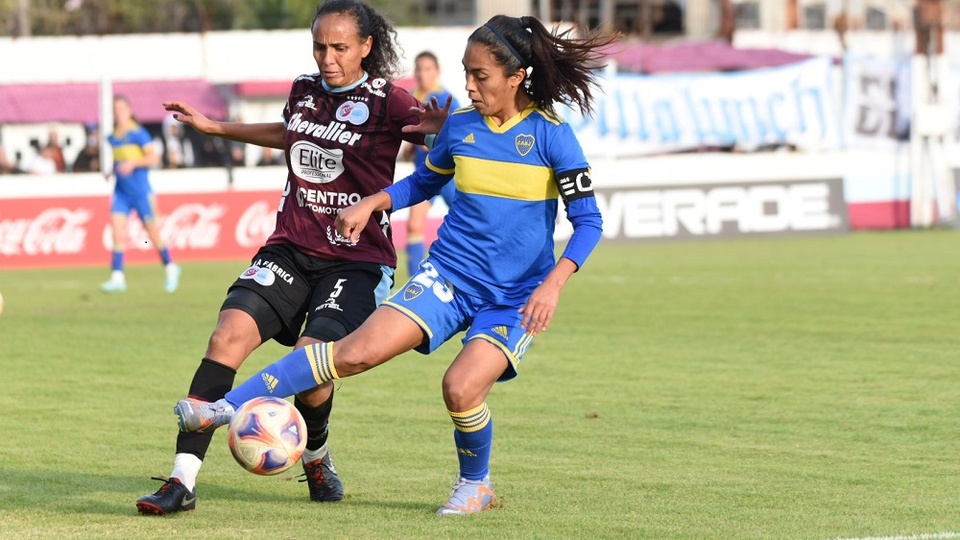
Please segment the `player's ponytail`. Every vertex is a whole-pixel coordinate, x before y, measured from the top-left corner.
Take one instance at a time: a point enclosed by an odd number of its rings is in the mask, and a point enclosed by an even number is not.
[[[397,42],[397,33],[393,25],[376,10],[363,2],[356,0],[328,0],[317,7],[311,28],[315,25],[318,19],[324,15],[331,14],[349,14],[355,21],[362,39],[373,37],[373,44],[370,52],[367,57],[362,60],[361,67],[372,78],[394,79],[401,72],[400,63],[400,48]]]
[[[552,111],[555,104],[560,103],[579,108],[582,113],[587,114],[592,110],[593,88],[597,83],[595,70],[603,67],[603,53],[599,49],[615,42],[620,36],[600,31],[590,33],[582,38],[573,38],[572,29],[560,33],[546,29],[538,19],[527,16],[519,18],[497,15],[471,34],[469,41],[482,44],[488,48],[503,68],[505,75],[511,75],[519,70],[525,70],[524,89],[541,109]]]

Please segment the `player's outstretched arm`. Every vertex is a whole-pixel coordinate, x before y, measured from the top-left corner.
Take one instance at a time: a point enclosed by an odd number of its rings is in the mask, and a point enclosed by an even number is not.
[[[282,122],[268,123],[250,123],[222,122],[211,120],[187,103],[178,101],[167,101],[162,103],[166,110],[174,113],[174,118],[180,122],[191,126],[201,133],[264,147],[279,149],[284,149],[285,128]]]

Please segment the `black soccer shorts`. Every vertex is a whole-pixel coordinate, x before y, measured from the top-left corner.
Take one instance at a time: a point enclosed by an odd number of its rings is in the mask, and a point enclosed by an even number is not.
[[[279,317],[281,329],[273,336],[262,336],[265,340],[271,337],[283,345],[294,346],[306,320],[308,329],[316,326],[310,324],[316,318],[327,318],[339,322],[348,333],[359,327],[388,295],[393,284],[393,269],[376,263],[331,261],[305,255],[291,244],[275,244],[262,247],[252,259],[251,264],[228,289],[244,288],[254,291],[270,305]],[[307,330],[303,335],[324,340],[323,336],[313,335]],[[223,309],[244,307],[225,303]]]

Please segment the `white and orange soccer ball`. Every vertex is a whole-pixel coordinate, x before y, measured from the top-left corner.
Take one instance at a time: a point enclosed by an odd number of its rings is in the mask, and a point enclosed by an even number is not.
[[[299,461],[305,449],[307,438],[305,421],[297,409],[288,401],[272,397],[259,397],[245,403],[236,412],[230,421],[228,433],[228,442],[232,455],[239,464],[247,470],[257,475],[275,475],[287,470]]]

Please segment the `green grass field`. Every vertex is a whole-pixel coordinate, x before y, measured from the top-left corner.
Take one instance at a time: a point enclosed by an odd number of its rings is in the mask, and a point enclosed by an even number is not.
[[[203,351],[226,287],[245,265],[241,263],[186,264],[181,291],[164,295],[158,265],[130,268],[128,294],[107,297],[96,290],[105,268],[0,272],[5,305],[0,328],[0,538],[191,538],[502,538],[812,539],[960,532],[958,309],[960,258],[957,233],[942,230],[777,240],[751,240],[603,246],[567,288],[554,326],[535,342],[516,381],[496,386],[489,401],[497,423],[492,474],[501,504],[481,517],[441,520],[432,513],[445,498],[456,471],[450,424],[439,393],[440,378],[457,345],[449,344],[429,358],[412,353],[340,385],[332,433],[333,453],[348,490],[344,503],[313,505],[292,473],[260,478],[242,471],[230,457],[222,430],[217,434],[200,478],[198,511],[165,518],[137,516],[133,501],[159,485],[148,477],[169,474],[176,426],[171,407],[183,395]],[[249,359],[240,376],[249,375],[285,351],[270,343]]]

